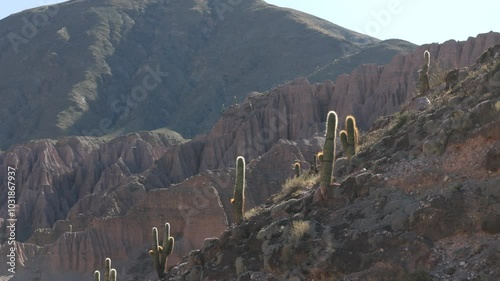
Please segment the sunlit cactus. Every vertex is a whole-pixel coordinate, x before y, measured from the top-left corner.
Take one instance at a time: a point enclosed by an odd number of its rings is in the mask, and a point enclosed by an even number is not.
[[[164,237],[162,246],[159,246],[158,235],[158,229],[155,227],[152,228],[152,232],[153,240],[152,248],[149,252],[153,259],[153,266],[157,273],[159,278],[163,278],[165,274],[165,270],[167,266],[167,260],[168,256],[172,253],[174,246],[174,238],[170,236],[170,224],[165,222],[164,231]]]
[[[321,163],[320,186],[315,192],[313,198],[314,203],[318,202],[323,201],[327,198],[327,189],[331,186],[334,163],[335,154],[336,146],[335,140],[336,136],[336,132],[338,124],[338,119],[337,115],[334,111],[330,111],[327,116],[326,129],[326,136],[322,154],[318,153],[318,158],[321,159]]]
[[[426,50],[424,53],[424,63],[421,69],[418,71],[419,75],[419,91],[422,95],[426,93],[430,90],[429,78],[428,74],[430,63],[430,55],[429,51]]]
[[[347,141],[346,157],[349,159],[357,153],[359,148],[359,135],[358,137],[359,132],[356,124],[356,120],[354,116],[350,115],[346,117],[346,125],[345,123],[347,135],[346,134]],[[341,139],[342,141],[342,137],[341,135]]]
[[[238,224],[243,220],[244,209],[245,197],[244,195],[245,191],[245,160],[242,156],[238,156],[236,162],[236,180],[233,197],[231,201],[233,205],[233,218],[235,223]]]
[[[295,178],[301,177],[300,176],[301,170],[300,163],[295,163],[294,166],[294,172]]]
[[[333,165],[334,157],[336,148],[335,147],[335,142],[337,126],[338,122],[337,115],[333,110],[328,113],[327,120],[326,137],[322,157],[321,180],[321,187],[326,188],[331,185]]]

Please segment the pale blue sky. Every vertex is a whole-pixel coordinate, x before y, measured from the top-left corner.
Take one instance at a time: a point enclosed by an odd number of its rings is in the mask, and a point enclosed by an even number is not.
[[[400,38],[418,44],[437,42],[441,43],[449,39],[465,40],[470,36],[475,36],[479,33],[485,33],[492,30],[500,33],[500,22],[498,14],[500,10],[500,1],[486,0],[478,0],[467,2],[444,0],[339,0],[267,0],[268,3],[280,6],[294,8],[330,21],[343,27],[381,39]],[[61,2],[57,0],[22,0],[18,1],[11,1],[0,8],[0,19],[17,12],[33,7]]]
[[[396,38],[406,40],[417,44],[421,44],[437,42],[441,43],[450,39],[465,40],[470,36],[475,36],[480,33],[492,31],[500,32],[500,22],[499,18],[500,1],[488,0],[461,1],[441,0],[327,0],[266,0],[266,2],[279,6],[294,8],[319,17],[349,29],[381,39],[387,39]]]

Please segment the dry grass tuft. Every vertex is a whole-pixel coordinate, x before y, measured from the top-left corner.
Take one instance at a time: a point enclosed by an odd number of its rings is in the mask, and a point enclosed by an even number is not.
[[[244,217],[245,219],[249,219],[264,212],[266,209],[262,206],[258,206],[249,210],[244,213]]]
[[[273,203],[281,202],[283,199],[295,194],[299,191],[308,190],[315,185],[319,183],[320,176],[319,174],[315,175],[309,175],[305,174],[297,178],[291,178],[287,179],[280,192],[274,195],[272,199]]]
[[[294,244],[300,240],[304,235],[310,232],[310,223],[309,221],[297,220],[299,221],[295,221],[292,223],[291,236],[291,242]]]

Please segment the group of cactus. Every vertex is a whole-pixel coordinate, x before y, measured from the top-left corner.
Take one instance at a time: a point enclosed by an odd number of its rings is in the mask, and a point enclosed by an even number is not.
[[[334,111],[330,111],[327,116],[326,129],[326,136],[323,151],[316,154],[313,165],[317,166],[316,161],[321,162],[320,188],[318,200],[325,198],[326,189],[331,185],[333,172],[336,148],[335,140],[338,123],[338,116]],[[345,126],[345,130],[340,131],[340,138],[347,158],[350,159],[359,151],[359,132],[356,124],[356,120],[354,116],[350,115],[346,117]]]
[[[152,228],[152,237],[153,239],[152,248],[149,252],[153,259],[153,265],[154,269],[157,273],[159,278],[162,279],[165,274],[165,270],[167,266],[167,258],[172,252],[174,248],[174,238],[170,234],[170,224],[165,222],[164,231],[164,237],[163,241],[162,246],[159,246],[158,233],[158,229],[155,227]]]
[[[359,132],[356,123],[355,117],[351,115],[347,115],[345,122],[345,130],[340,131],[340,136],[341,142],[345,152],[347,158],[350,159],[358,152],[359,148]]]
[[[159,246],[158,235],[158,231],[156,227],[152,228],[153,241],[151,250],[149,250],[149,254],[153,257],[153,263],[154,269],[157,273],[159,278],[162,279],[165,275],[165,270],[167,266],[167,257],[172,253],[174,246],[174,238],[170,236],[170,224],[166,222],[165,227],[164,239],[162,246]],[[105,264],[104,277],[104,281],[116,281],[117,273],[115,269],[111,268],[111,259],[106,257]],[[94,273],[94,281],[101,281],[100,278],[101,274],[97,269]]]
[[[106,258],[105,261],[104,280],[105,281],[116,281],[117,275],[117,273],[115,269],[111,268],[111,260],[110,258]],[[100,277],[100,273],[97,269],[94,273],[94,280],[97,281],[101,281]]]

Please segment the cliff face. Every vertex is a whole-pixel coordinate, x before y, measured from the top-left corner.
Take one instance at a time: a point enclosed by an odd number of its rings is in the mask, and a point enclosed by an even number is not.
[[[170,131],[139,132],[111,139],[87,137],[70,137],[57,140],[40,140],[13,146],[0,155],[0,169],[7,170],[7,166],[18,167],[16,179],[19,208],[17,215],[19,220],[18,238],[44,247],[39,248],[27,243],[22,246],[28,264],[40,258],[52,269],[88,272],[96,268],[108,254],[118,260],[141,254],[148,246],[151,227],[170,221],[179,240],[179,257],[200,244],[203,238],[219,234],[231,221],[229,200],[232,195],[232,172],[228,168],[233,167],[236,156],[244,155],[248,162],[251,176],[249,183],[249,207],[262,203],[272,194],[279,190],[284,180],[291,175],[291,164],[298,159],[307,170],[307,163],[322,144],[321,131],[327,110],[336,110],[342,120],[345,115],[354,113],[362,126],[367,127],[376,116],[393,112],[413,94],[416,74],[422,63],[424,49],[430,49],[432,60],[458,68],[476,59],[480,52],[500,40],[500,34],[488,33],[464,42],[448,42],[442,45],[421,46],[413,55],[397,56],[386,66],[364,65],[357,68],[349,75],[340,75],[334,84],[330,81],[311,85],[304,77],[265,93],[251,93],[244,102],[228,108],[209,133],[187,142],[177,134]],[[0,191],[5,193],[7,179],[0,175]],[[0,198],[2,218],[6,212],[5,198]],[[210,207],[200,210],[188,206],[204,206],[205,201]],[[184,211],[195,210],[193,217],[182,215]],[[203,201],[192,201],[200,191]],[[67,233],[69,223],[73,225],[74,234]],[[206,226],[210,232],[200,231]]]
[[[23,241],[30,237],[32,232],[38,228],[44,228],[51,227],[58,220],[65,219],[71,208],[75,206],[77,211],[81,205],[89,201],[87,197],[93,194],[104,193],[127,183],[134,174],[138,174],[150,168],[154,163],[165,151],[166,147],[184,141],[177,133],[167,132],[148,132],[138,133],[115,139],[107,142],[103,139],[93,138],[66,138],[55,141],[51,140],[34,141],[25,145],[18,145],[11,148],[0,156],[1,168],[7,170],[8,166],[17,168],[16,179],[16,190],[19,207],[18,216],[20,226],[18,239]],[[126,200],[120,200],[120,209],[125,213],[131,203]],[[2,198],[2,214],[6,212],[6,198]],[[7,178],[2,177],[1,182],[7,187]]]
[[[419,46],[414,52],[404,55],[397,55],[387,64],[383,66],[367,65],[361,65],[348,75],[341,75],[336,79],[334,91],[328,102],[330,109],[335,109],[340,116],[355,114],[362,128],[367,129],[380,116],[392,113],[399,109],[402,104],[410,98],[417,95],[418,70],[422,67],[424,59],[423,52],[429,50],[431,57],[431,66],[429,70],[431,81],[436,87],[442,83],[446,72],[454,68],[459,68],[471,65],[482,52],[500,41],[500,33],[491,32],[486,34],[481,34],[464,42],[448,41],[442,44],[432,44]]]
[[[334,83],[328,81],[311,85],[306,78],[300,78],[263,94],[256,93],[250,94],[244,102],[238,106],[229,108],[207,136],[201,159],[200,170],[220,168],[231,164],[239,154],[251,159],[266,151],[271,144],[282,138],[295,140],[307,137],[323,130],[321,123],[328,110],[336,110],[341,121],[349,114],[355,115],[361,128],[366,129],[380,116],[394,113],[404,103],[417,94],[416,85],[418,78],[417,71],[422,67],[424,50],[429,50],[431,54],[430,77],[435,86],[442,86],[446,72],[454,68],[468,66],[484,51],[500,41],[500,34],[491,32],[486,34],[480,34],[476,39],[470,38],[464,42],[449,41],[443,44],[434,44],[421,46],[412,54],[395,56],[389,64],[383,66],[371,65],[361,65],[350,74],[340,75]]]
[[[167,221],[172,224],[171,235],[176,238],[175,251],[169,258],[169,262],[173,264],[179,262],[181,257],[187,254],[195,247],[201,247],[203,240],[207,237],[218,236],[228,225],[226,217],[217,190],[211,185],[208,177],[198,176],[185,181],[181,184],[165,189],[154,190],[146,193],[142,191],[142,199],[134,199],[135,205],[123,216],[114,216],[95,218],[91,217],[87,214],[80,214],[89,220],[84,224],[78,224],[78,220],[71,218],[64,228],[60,226],[54,229],[59,231],[58,237],[48,244],[33,250],[33,244],[20,242],[18,254],[26,261],[17,263],[20,274],[16,274],[14,280],[29,280],[43,276],[42,280],[56,280],[60,274],[75,272],[88,274],[101,267],[105,257],[111,257],[119,265],[118,270],[131,267],[131,261],[140,256],[147,255],[147,251],[151,248],[152,240],[151,230],[153,226],[160,228]],[[118,200],[114,200],[114,210],[120,209]],[[110,200],[110,197],[101,197],[94,200]],[[150,271],[152,264],[148,264],[145,270]],[[2,253],[6,251],[7,243],[1,249]],[[72,232],[70,232],[69,223],[72,223]],[[78,280],[86,274],[80,276],[74,280]],[[4,257],[1,262],[6,262]]]

